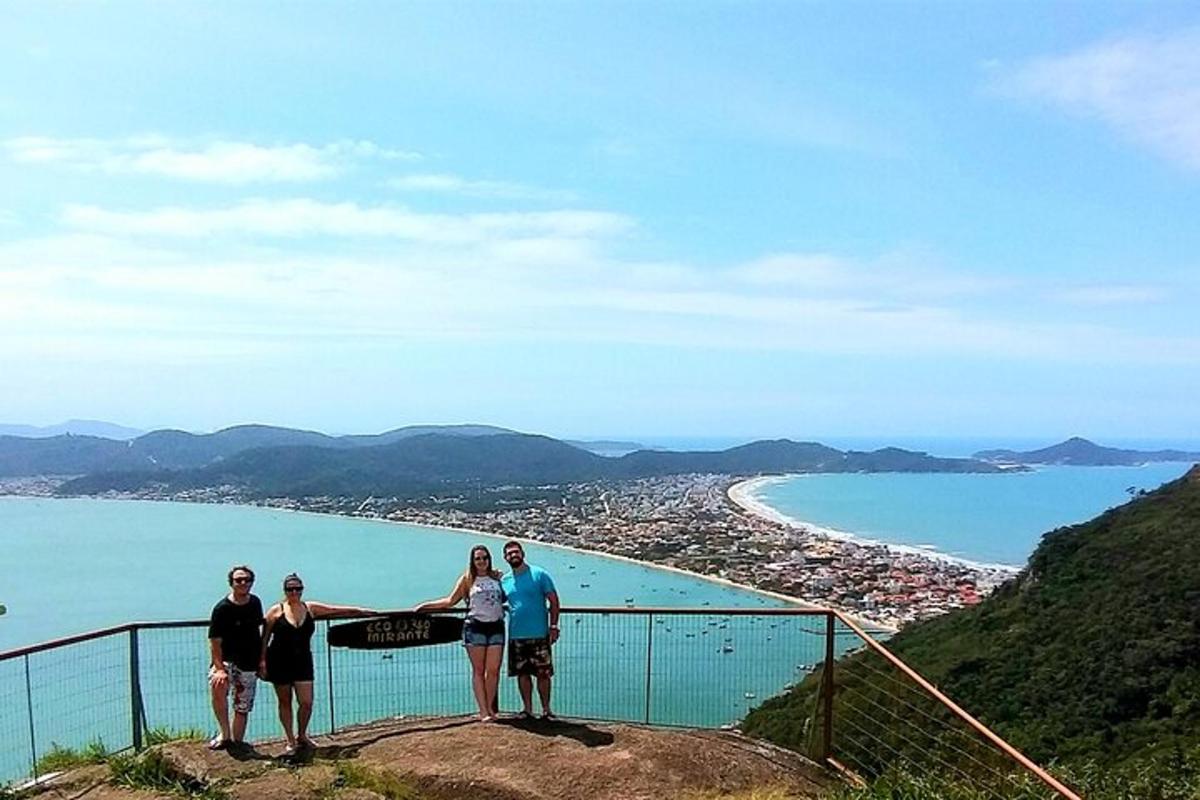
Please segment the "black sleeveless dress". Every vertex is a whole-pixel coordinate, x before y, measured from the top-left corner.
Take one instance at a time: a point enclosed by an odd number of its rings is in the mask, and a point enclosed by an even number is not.
[[[306,613],[304,621],[297,627],[292,625],[284,614],[280,615],[273,626],[267,649],[267,679],[274,685],[286,685],[314,680],[314,666],[310,643],[315,627],[311,612],[305,607]]]

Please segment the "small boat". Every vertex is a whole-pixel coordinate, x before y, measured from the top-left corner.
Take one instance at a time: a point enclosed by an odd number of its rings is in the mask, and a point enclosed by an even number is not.
[[[625,597],[624,602],[628,604],[632,604],[634,602],[634,598],[632,597]]]
[[[734,653],[734,648],[730,645],[725,645],[721,648],[721,652],[726,653]]]
[[[744,698],[748,700],[756,698],[756,694],[752,692],[747,692],[745,693],[744,694]]]
[[[590,588],[590,584],[586,583],[581,583],[579,588],[587,589],[585,588]]]

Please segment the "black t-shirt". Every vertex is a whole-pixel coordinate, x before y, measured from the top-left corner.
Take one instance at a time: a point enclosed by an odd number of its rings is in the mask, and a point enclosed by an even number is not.
[[[235,604],[226,596],[213,607],[208,633],[209,639],[221,639],[222,661],[230,662],[242,670],[254,671],[258,667],[261,650],[261,627],[264,617],[260,599],[250,594],[248,602],[242,605]]]

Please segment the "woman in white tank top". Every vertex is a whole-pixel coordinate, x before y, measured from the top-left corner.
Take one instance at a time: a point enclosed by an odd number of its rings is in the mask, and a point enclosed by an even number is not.
[[[466,599],[467,615],[463,630],[463,642],[472,667],[472,684],[481,722],[492,722],[497,718],[496,698],[505,638],[503,615],[504,594],[500,582],[500,573],[493,568],[490,551],[484,545],[476,545],[470,552],[468,568],[447,597],[419,604],[414,610],[418,612],[451,608]]]

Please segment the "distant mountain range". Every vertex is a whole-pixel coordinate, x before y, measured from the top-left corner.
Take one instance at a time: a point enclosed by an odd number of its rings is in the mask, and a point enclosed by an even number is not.
[[[1081,466],[1133,466],[1153,462],[1175,462],[1200,461],[1200,452],[1190,452],[1178,450],[1167,450],[1145,451],[1111,448],[1098,445],[1086,439],[1074,437],[1060,443],[1037,450],[1023,452],[999,449],[976,452],[973,457],[987,462],[1001,464],[1051,464]]]
[[[93,436],[119,440],[128,440],[143,435],[146,431],[102,421],[73,419],[60,424],[41,427],[23,424],[0,424],[0,436],[15,436],[33,438],[45,438],[67,434]]]
[[[940,458],[890,447],[870,452],[842,451],[819,444],[785,440],[761,441],[713,453],[642,450],[609,458],[549,437],[523,434],[491,426],[411,426],[376,435],[332,436],[317,432],[248,424],[202,435],[174,430],[155,431],[129,441],[70,435],[38,439],[0,436],[0,477],[43,475],[82,476],[63,484],[62,493],[91,494],[112,490],[131,491],[154,485],[174,490],[233,485],[254,496],[365,495],[376,494],[407,496],[458,487],[521,486],[705,472],[739,474],[797,472],[996,472],[1002,468],[976,460]]]
[[[318,432],[262,425],[239,425],[208,434],[194,434],[178,430],[165,429],[143,434],[129,441],[118,441],[110,438],[69,434],[39,438],[0,436],[0,477],[36,475],[74,475],[105,471],[137,472],[199,468],[255,448],[308,446],[322,448],[349,449],[390,444],[410,437],[430,434],[473,437],[514,433],[508,429],[483,425],[418,425],[399,428],[379,434],[331,436]]]

